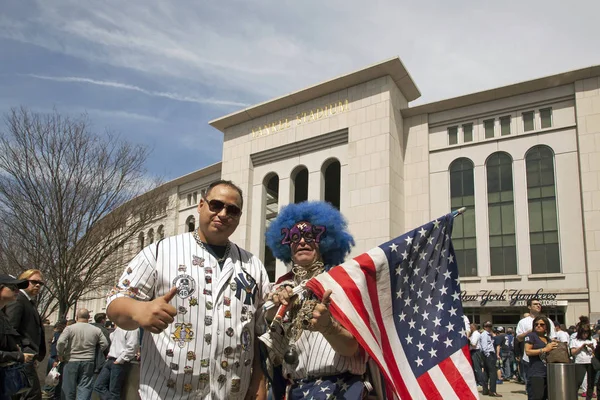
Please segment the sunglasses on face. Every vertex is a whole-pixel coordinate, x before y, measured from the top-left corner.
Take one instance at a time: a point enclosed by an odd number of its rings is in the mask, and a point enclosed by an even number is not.
[[[37,285],[44,286],[44,282],[43,281],[35,280],[27,280],[33,285]]]
[[[225,207],[227,216],[234,218],[241,216],[242,210],[238,206],[231,204],[225,204],[224,202],[215,199],[209,200],[203,195],[202,197],[208,205],[210,211],[217,214],[221,212]]]
[[[538,326],[545,327],[546,326],[545,323],[536,323],[535,326],[537,327]]]

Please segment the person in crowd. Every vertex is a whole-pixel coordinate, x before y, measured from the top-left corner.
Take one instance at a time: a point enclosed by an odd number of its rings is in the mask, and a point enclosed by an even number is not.
[[[69,326],[73,325],[77,322],[76,319],[70,319],[68,320],[66,325]]]
[[[570,340],[570,336],[567,331],[566,326],[565,324],[560,324],[556,321],[554,323],[556,334],[556,338],[559,342],[563,342],[568,343]]]
[[[66,361],[63,371],[63,375],[62,392],[66,400],[89,400],[91,397],[95,366],[96,347],[99,346],[102,351],[108,347],[108,342],[100,329],[92,325],[88,322],[90,318],[88,309],[80,309],[77,313],[76,323],[66,328],[60,336],[57,343],[58,361]]]
[[[591,363],[597,343],[592,337],[592,332],[589,324],[582,323],[584,324],[579,324],[575,337],[571,339],[570,343],[571,353],[575,360],[578,386],[581,386],[587,375],[587,382],[585,394],[586,399],[592,399],[592,397],[594,386],[595,371]]]
[[[28,281],[28,286],[20,291],[15,302],[10,303],[6,308],[6,313],[12,325],[19,333],[22,337],[23,350],[28,353],[32,353],[36,354],[35,360],[27,362],[25,367],[25,371],[31,383],[31,388],[28,393],[21,396],[22,400],[41,399],[41,387],[35,365],[35,361],[43,361],[46,354],[46,342],[44,328],[42,323],[42,319],[37,309],[36,299],[44,284],[43,278],[41,272],[36,269],[29,269],[20,274],[18,279]]]
[[[575,332],[576,334],[576,330],[577,330],[575,325],[570,325],[568,329],[567,330],[568,335],[569,333],[569,337],[571,337]]]
[[[263,374],[261,370],[256,335],[263,332],[262,304],[270,289],[269,277],[261,261],[229,240],[240,222],[243,204],[242,191],[230,181],[220,180],[211,184],[198,204],[199,224],[198,230],[164,239],[145,248],[131,261],[107,299],[107,312],[109,319],[124,330],[144,329],[139,394],[142,399],[187,399],[191,397],[222,399],[255,396],[262,399],[266,394]]]
[[[309,291],[294,295],[293,288],[305,281],[343,262],[355,243],[347,228],[347,223],[339,211],[326,202],[310,201],[285,206],[271,223],[266,233],[266,242],[274,256],[291,267],[291,271],[280,278],[268,298],[277,306],[264,315],[272,328],[260,338],[267,348],[269,369],[268,375],[272,377],[274,399],[281,399],[286,385],[289,393],[286,399],[294,400],[322,396],[324,387],[328,387],[328,394],[333,397],[342,395],[347,399],[361,399],[367,394],[363,377],[367,369],[367,356],[353,336],[332,317],[327,308],[330,291],[326,291],[322,299],[318,299]],[[282,318],[272,322],[281,304],[287,308]],[[288,378],[285,384],[280,378]]]
[[[111,343],[109,330],[105,326],[107,319],[106,313],[96,313],[94,316],[94,323],[90,324],[99,328],[102,332],[110,345],[102,352],[98,346],[96,349],[95,374],[99,374],[106,361],[110,347]]]
[[[484,329],[479,338],[479,342],[483,359],[484,381],[482,387],[482,394],[492,397],[502,397],[502,395],[496,392],[497,378],[497,367],[498,355],[494,343],[493,333],[492,331],[493,325],[490,320],[484,323]]]
[[[45,398],[60,399],[61,395],[62,379],[62,371],[64,366],[64,362],[59,364],[58,360],[57,347],[57,342],[64,329],[66,328],[66,321],[59,321],[54,325],[53,332],[53,336],[50,343],[50,354],[49,356],[46,371],[47,375],[53,367],[58,365],[58,369],[61,374],[59,382],[56,386],[44,386],[43,390],[43,394]]]
[[[502,378],[507,381],[511,379],[515,378],[516,372],[514,365],[515,364],[514,347],[514,333],[512,328],[508,328],[502,338],[499,348],[499,355],[502,362]]]
[[[480,326],[474,323],[470,325],[469,341],[469,345],[472,362],[473,369],[476,380],[477,386],[483,386],[484,382],[483,365],[483,357],[481,352],[480,343]]]
[[[127,331],[117,327],[110,337],[111,341],[110,352],[109,350],[107,361],[104,365],[96,380],[94,389],[100,396],[101,400],[119,400],[121,397],[121,391],[131,365],[131,361],[135,359],[137,352],[139,340],[139,329]]]
[[[542,305],[540,300],[536,298],[531,298],[527,300],[527,306],[529,310],[529,314],[519,321],[516,331],[517,339],[519,342],[523,342],[525,337],[530,333],[534,332],[533,320],[540,315],[541,315]],[[531,391],[527,373],[529,366],[529,357],[525,351],[521,359],[521,365],[523,378],[525,381],[527,393]],[[549,331],[549,335],[550,339],[554,339],[556,335],[555,334],[554,325],[550,320],[547,328]]]
[[[503,384],[504,381],[502,363],[502,358],[500,352],[501,347],[505,337],[506,337],[506,333],[504,331],[504,327],[498,325],[493,331],[493,343],[497,358],[497,364],[496,362],[497,370],[497,384]]]
[[[533,332],[526,334],[524,338],[525,355],[528,355],[527,386],[527,392],[528,400],[544,400],[548,398],[547,376],[547,372],[545,360],[546,354],[557,348],[557,343],[552,341],[550,337],[550,320],[544,316],[538,314],[532,321]]]
[[[18,363],[33,363],[36,356],[31,350],[25,350],[22,341],[23,337],[14,327],[6,314],[4,310],[6,306],[16,301],[19,289],[26,289],[29,285],[28,280],[17,279],[5,274],[0,274],[0,370],[3,368],[11,367]],[[7,388],[0,384],[0,400],[10,400],[14,394],[6,392]]]

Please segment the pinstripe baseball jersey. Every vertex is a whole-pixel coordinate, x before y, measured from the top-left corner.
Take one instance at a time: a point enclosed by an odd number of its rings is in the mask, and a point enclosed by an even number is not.
[[[259,338],[268,347],[269,357],[272,360],[282,360],[283,374],[287,377],[294,379],[300,379],[312,377],[319,377],[331,375],[335,375],[347,372],[357,375],[363,375],[366,371],[366,365],[368,356],[361,348],[354,356],[343,356],[336,353],[324,336],[319,332],[304,330],[295,345],[298,356],[298,360],[297,364],[291,365],[283,361],[283,355],[289,350],[289,339],[285,338],[279,331],[274,332],[268,331]]]
[[[233,244],[221,270],[214,256],[197,244],[191,232],[167,238],[142,250],[131,262],[108,297],[108,304],[116,298],[126,296],[147,301],[165,295],[173,286],[177,286],[178,292],[171,304],[178,310],[174,322],[160,334],[144,333],[141,352],[141,365],[139,395],[145,400],[164,399],[233,399],[244,398],[250,382],[252,362],[254,355],[254,339],[259,329],[257,321],[262,321],[261,313],[263,300],[270,287],[268,277],[263,265],[255,256]]]

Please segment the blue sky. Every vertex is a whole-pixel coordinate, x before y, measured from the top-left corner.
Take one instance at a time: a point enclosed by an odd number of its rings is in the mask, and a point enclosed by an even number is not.
[[[582,0],[567,5],[564,1],[405,1],[284,1],[122,0],[2,0],[0,7],[0,114],[20,104],[40,112],[57,111],[75,115],[86,112],[98,133],[110,128],[130,141],[147,144],[154,150],[147,164],[149,174],[170,180],[221,160],[222,134],[208,125],[209,120],[395,56],[399,55],[423,94],[413,105],[455,96],[600,63],[600,1]]]

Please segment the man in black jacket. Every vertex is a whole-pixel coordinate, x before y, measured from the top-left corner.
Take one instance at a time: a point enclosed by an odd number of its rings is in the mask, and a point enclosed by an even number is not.
[[[6,313],[13,327],[18,331],[22,338],[23,350],[24,352],[36,354],[36,360],[41,361],[45,358],[46,352],[46,344],[44,330],[41,317],[38,312],[35,300],[41,289],[44,284],[41,272],[35,269],[31,269],[22,273],[18,279],[22,279],[27,280],[29,284],[26,289],[21,289],[16,301],[9,304],[6,308]],[[22,396],[21,399],[33,400],[41,399],[41,387],[36,371],[35,362],[28,362],[25,370],[32,384],[31,390]]]

